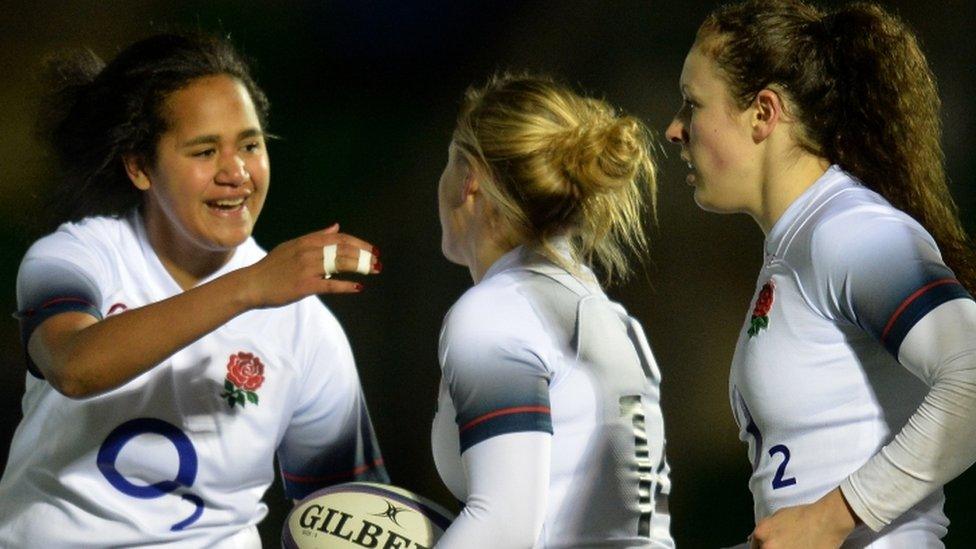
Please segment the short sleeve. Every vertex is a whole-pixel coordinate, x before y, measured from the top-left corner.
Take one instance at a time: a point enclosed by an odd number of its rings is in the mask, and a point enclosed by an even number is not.
[[[829,306],[874,337],[896,358],[904,338],[920,319],[940,305],[954,299],[972,298],[943,261],[934,240],[922,227],[902,214],[878,214],[858,219],[858,209],[849,214],[836,217],[819,229],[814,239],[813,264],[819,279],[826,280]]]
[[[47,319],[58,314],[71,311],[87,313],[101,320],[102,286],[109,275],[97,251],[64,229],[38,240],[28,251],[20,266],[17,277],[17,296],[18,310],[15,316],[19,321],[22,343],[25,349],[34,330]],[[28,370],[37,377],[42,377],[28,355],[27,360]]]
[[[358,480],[382,482],[389,481],[369,415],[351,350],[345,335],[338,322],[315,297],[304,300],[302,306],[307,308],[305,321],[299,334],[299,345],[304,346],[304,373],[298,389],[296,408],[277,451],[286,493],[291,499],[300,499],[320,488],[334,484]]]
[[[525,326],[523,322],[508,323],[499,322],[496,330],[488,326],[472,326],[468,318],[457,318],[471,314],[470,307],[453,312],[446,321],[442,345],[442,374],[456,410],[461,454],[479,442],[503,434],[535,431],[553,434],[549,396],[550,372],[537,350],[543,343],[545,335]]]

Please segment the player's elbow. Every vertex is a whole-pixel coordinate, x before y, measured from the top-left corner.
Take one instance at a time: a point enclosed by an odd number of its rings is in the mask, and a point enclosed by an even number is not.
[[[534,547],[542,530],[544,519],[544,508],[530,505],[520,505],[516,502],[510,502],[506,505],[502,505],[497,502],[494,506],[485,501],[469,499],[462,514],[467,514],[481,526],[486,538],[491,540],[490,546],[494,549],[521,549]]]
[[[90,375],[84,375],[84,370],[81,366],[69,362],[60,367],[51,367],[44,369],[43,373],[46,380],[57,392],[66,397],[78,400],[94,396],[104,391]]]
[[[49,384],[60,394],[71,399],[80,400],[97,394],[97,391],[93,390],[87,383],[72,376],[47,376],[46,378]]]

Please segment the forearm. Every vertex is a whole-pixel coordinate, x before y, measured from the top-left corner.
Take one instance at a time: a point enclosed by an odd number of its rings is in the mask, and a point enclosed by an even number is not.
[[[878,530],[905,512],[933,491],[957,476],[976,461],[976,342],[972,339],[976,329],[976,304],[968,300],[958,300],[944,305],[919,322],[903,343],[900,359],[931,381],[932,388],[922,404],[892,441],[840,486],[854,511],[871,529]]]
[[[548,496],[551,438],[551,434],[539,432],[521,432],[496,436],[469,448],[463,455],[469,492],[465,507],[437,544],[439,549],[500,549],[533,547],[543,526]]]
[[[79,330],[46,330],[43,324],[33,333],[28,347],[32,358],[46,378],[62,393],[72,398],[83,398],[116,388],[154,367],[176,352],[250,308],[243,283],[244,270],[238,270],[167,299],[97,321]],[[71,322],[70,315],[57,315],[44,323]]]

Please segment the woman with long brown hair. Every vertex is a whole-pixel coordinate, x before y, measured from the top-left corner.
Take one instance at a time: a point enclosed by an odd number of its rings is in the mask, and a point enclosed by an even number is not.
[[[763,264],[756,287],[756,296],[741,331],[730,375],[730,399],[743,441],[749,443],[756,524],[751,544],[759,547],[941,547],[947,525],[941,487],[976,461],[976,314],[976,257],[947,188],[940,139],[940,104],[934,80],[913,33],[895,17],[873,4],[854,4],[826,13],[797,0],[753,0],[719,8],[705,20],[685,61],[680,83],[684,103],[666,132],[671,141],[680,145],[697,203],[707,211],[750,214],[766,234]]]

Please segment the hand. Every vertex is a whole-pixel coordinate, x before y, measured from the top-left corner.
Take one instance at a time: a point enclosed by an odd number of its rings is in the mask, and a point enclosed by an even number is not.
[[[814,503],[781,509],[758,523],[751,536],[751,549],[775,549],[779,548],[802,549],[836,549],[841,545],[857,524],[858,520],[844,498],[839,488],[835,489]]]
[[[334,224],[329,228],[311,233],[280,244],[259,262],[238,271],[243,281],[245,300],[253,308],[282,306],[313,294],[336,293],[356,293],[363,289],[362,283],[324,278],[323,247],[333,244],[337,245],[336,267],[338,272],[356,272],[361,250],[372,253],[374,258],[369,274],[378,274],[382,267],[377,258],[378,249],[371,244],[350,235],[339,233],[339,224]]]

